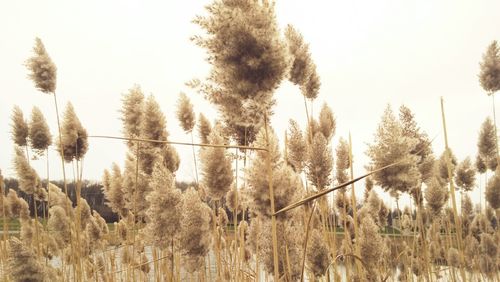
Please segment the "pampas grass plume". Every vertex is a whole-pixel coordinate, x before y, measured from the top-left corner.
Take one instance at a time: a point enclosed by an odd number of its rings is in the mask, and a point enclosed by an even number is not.
[[[465,191],[470,191],[474,188],[475,184],[476,176],[476,171],[474,168],[470,159],[470,157],[468,157],[462,161],[458,166],[456,172],[455,181],[456,185]]]
[[[482,58],[482,62],[480,63],[480,67],[479,80],[482,87],[489,95],[499,90],[500,90],[500,52],[499,47],[497,41],[493,41],[488,47]]]
[[[177,109],[176,114],[179,121],[183,130],[187,133],[191,132],[193,129],[195,125],[195,114],[193,108],[193,106],[186,94],[181,92],[178,99],[177,104]]]
[[[186,269],[189,273],[199,270],[203,263],[205,257],[208,253],[211,242],[210,223],[210,208],[200,200],[198,193],[194,189],[190,188],[183,194],[183,219],[181,222],[181,242],[183,257]]]
[[[61,128],[61,143],[57,147],[58,152],[63,155],[66,162],[71,162],[73,159],[80,160],[83,158],[88,149],[88,138],[87,131],[83,127],[80,122],[71,103],[68,103],[64,114],[63,122]],[[63,151],[61,153],[61,147]]]
[[[12,123],[11,125],[12,131],[12,138],[15,144],[21,147],[26,146],[28,141],[29,131],[29,127],[27,123],[24,118],[22,110],[17,106],[14,106],[12,113],[11,119]]]
[[[202,182],[205,186],[207,188],[208,194],[213,200],[219,200],[224,197],[231,187],[233,180],[233,175],[231,161],[229,157],[228,157],[224,148],[216,147],[208,147],[201,150],[201,165],[203,178]],[[218,145],[223,145],[223,139],[219,132],[214,130],[210,135],[209,140],[211,144]]]
[[[208,144],[209,142],[208,138],[212,130],[212,127],[209,120],[201,113],[200,112],[198,120],[198,124],[197,129],[198,127],[198,133],[203,144]]]
[[[478,148],[478,156],[486,165],[490,170],[494,171],[497,166],[497,159],[496,144],[497,140],[495,137],[495,127],[493,122],[491,118],[487,117],[481,126],[479,134],[477,146]]]
[[[18,147],[16,147],[15,150],[14,165],[16,173],[18,177],[19,183],[19,188],[23,191],[28,194],[33,194],[37,188],[41,187],[41,183],[39,177],[34,169],[30,165],[23,151]]]
[[[33,107],[31,115],[31,120],[29,126],[29,138],[32,149],[40,155],[42,155],[52,143],[52,137],[48,126],[44,116],[41,111],[38,107]]]
[[[26,66],[30,72],[29,77],[35,83],[35,87],[39,90],[45,93],[54,93],[56,88],[56,80],[57,70],[56,66],[48,54],[43,43],[40,38],[35,38],[35,45],[33,48],[34,55],[26,61]]]
[[[9,239],[9,249],[8,272],[12,280],[18,282],[33,281],[46,281],[45,269],[34,253],[18,239],[14,237],[14,238]]]
[[[485,193],[485,197],[487,201],[493,209],[499,209],[500,207],[500,171],[498,170],[497,169],[494,175],[488,182]]]
[[[322,133],[327,140],[331,140],[331,138],[335,135],[336,127],[336,121],[333,113],[330,107],[325,103],[324,103],[321,109],[319,117],[319,125],[321,133]]]
[[[302,131],[296,121],[290,118],[287,136],[287,162],[296,172],[300,172],[304,169],[305,163],[307,156],[307,144]]]
[[[309,180],[315,185],[318,190],[322,190],[326,188],[330,185],[332,181],[331,174],[333,167],[333,158],[331,150],[327,140],[323,134],[317,133],[314,137],[308,153],[307,168],[307,175]]]
[[[330,260],[329,255],[329,251],[328,247],[325,242],[324,242],[320,232],[316,229],[314,229],[311,234],[310,242],[310,246],[307,253],[307,262],[309,267],[316,278],[322,277],[325,273],[329,265]]]
[[[123,132],[126,137],[135,138],[141,137],[141,127],[142,121],[144,117],[144,102],[145,98],[139,85],[135,85],[129,89],[128,93],[124,94],[122,100],[122,107],[120,111],[121,115],[121,119],[123,126]],[[131,148],[136,144],[132,141],[127,141],[129,148]]]
[[[156,164],[153,171],[151,183],[152,191],[146,196],[149,206],[146,212],[147,224],[145,231],[146,236],[149,242],[158,247],[164,249],[171,246],[173,240],[177,240],[180,231],[179,227],[181,224],[183,208],[182,195],[179,189],[174,186],[174,180],[170,171],[160,164]]]

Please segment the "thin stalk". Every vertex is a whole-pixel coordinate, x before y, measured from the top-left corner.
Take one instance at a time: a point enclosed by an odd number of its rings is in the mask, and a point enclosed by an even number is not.
[[[269,136],[268,121],[266,115],[265,120],[265,134],[267,146],[267,151],[266,166],[268,173],[269,192],[270,196],[271,208],[272,231],[273,249],[273,255],[274,277],[274,281],[279,281],[279,261],[278,254],[276,222],[275,205],[274,201],[273,178],[273,173],[271,165],[270,145]]]
[[[447,215],[446,220],[445,229],[446,233],[446,237],[447,249],[449,249],[453,247],[452,237],[451,230],[451,223],[449,218]],[[453,267],[450,267],[448,270],[453,281],[457,280],[456,279],[456,275],[455,271]]]
[[[495,141],[497,156],[497,163],[500,163],[499,161],[500,159],[499,151],[498,138],[497,128],[496,119],[495,100],[495,94],[494,92],[491,94],[492,98],[493,118],[494,122],[495,134]]]
[[[428,249],[426,242],[426,239],[422,216],[422,211],[423,207],[420,203],[420,192],[418,196],[417,194],[417,200],[415,204],[417,209],[417,223],[419,227],[418,227],[422,237],[422,250],[424,254],[424,260],[426,264],[426,273],[428,277],[428,280],[432,282],[432,275],[431,273],[432,267],[429,256]]]
[[[6,269],[5,263],[6,261],[5,257],[7,256],[8,248],[7,250],[8,234],[8,230],[6,213],[5,209],[4,194],[5,196],[4,187],[4,183],[0,183],[0,193],[1,193],[0,197],[0,201],[2,208],[3,228],[3,232],[2,257],[1,262],[2,260],[2,272],[5,273]]]
[[[220,280],[221,278],[221,269],[222,267],[220,249],[220,236],[218,236],[217,228],[216,223],[217,213],[216,213],[218,206],[216,200],[213,214],[214,214],[213,227],[213,231],[214,235],[216,235],[215,247],[217,272],[217,280]]]
[[[307,104],[307,100],[305,95],[303,95],[304,100],[305,112],[306,110],[307,125],[309,129],[309,142],[312,143],[313,138],[312,134],[312,129],[311,127],[309,114]]]
[[[192,145],[192,150],[194,163],[195,169],[196,182],[197,186],[199,184],[198,173],[197,163],[195,151],[195,147],[196,146]],[[194,144],[193,133],[191,129],[190,133],[191,139],[191,143]]]
[[[6,242],[7,242],[9,238],[8,229],[8,223],[9,223],[6,215],[4,197],[5,193],[3,190],[3,185],[0,184],[0,187],[2,187],[1,194],[2,194],[0,198],[1,198],[2,204],[3,223],[3,241]]]
[[[240,250],[239,254],[240,254],[238,267],[239,271],[241,271],[243,272],[242,268],[244,267],[243,264],[245,260],[245,243],[244,230],[239,230],[239,234]],[[244,220],[244,219],[245,218],[241,219]]]
[[[304,243],[303,255],[302,259],[301,276],[300,281],[304,281],[305,260],[306,258],[307,248],[309,236],[310,224],[315,208],[315,204],[314,203],[310,211],[306,226],[306,229]]]
[[[208,275],[209,281],[212,281],[212,274],[211,267],[212,269],[211,264],[210,257],[211,256],[207,255],[205,260],[205,267],[207,266],[207,262],[206,261],[208,261]]]
[[[235,250],[238,254],[237,250],[238,246],[238,230],[237,226],[238,202],[238,153],[238,149],[235,149],[236,156],[235,159],[235,175],[236,173],[235,182],[235,191],[236,203],[235,207],[233,211],[233,218],[234,234],[235,246],[236,250]],[[238,281],[239,275],[239,267],[238,260],[239,256],[235,256],[236,280],[237,281]]]
[[[331,254],[336,254],[337,252],[337,241],[336,243],[337,237],[337,215],[335,210],[335,206],[333,194],[332,195],[332,212],[333,216],[332,225],[332,234],[333,236],[331,248]],[[337,274],[337,266],[336,262],[333,266],[333,270],[334,278]]]
[[[314,116],[314,111],[313,104],[314,106],[313,100],[311,97],[309,100],[311,112],[311,117]]]
[[[452,203],[455,223],[457,237],[458,247],[459,251],[460,265],[464,266],[464,257],[462,239],[462,230],[461,221],[458,215],[455,196],[455,189],[451,172],[451,161],[448,153],[446,155],[448,175],[449,177],[449,184]],[[443,127],[445,140],[445,147],[447,153],[449,150],[447,131],[446,126],[446,122],[444,108],[444,101],[441,96],[441,107]],[[464,267],[460,267],[460,271],[461,275],[463,281],[466,281],[466,276],[465,272]]]
[[[49,215],[48,210],[50,207],[50,190],[49,186],[50,182],[49,163],[49,151],[47,147],[46,152],[46,161],[47,179],[47,194],[48,192],[47,201],[47,208],[46,213],[44,209],[44,214],[46,214],[45,226],[47,229],[47,225],[50,214]]]
[[[285,244],[285,250],[286,266],[288,278],[288,281],[292,281],[291,270],[290,259],[289,255],[288,244]]]
[[[231,148],[246,149],[260,151],[267,151],[267,148],[262,148],[249,146],[229,145],[210,144],[196,143],[177,142],[171,141],[159,140],[139,138],[125,137],[110,136],[100,135],[92,135],[87,138],[99,138],[112,139],[121,140],[138,141],[154,143],[163,144],[181,145],[194,146],[202,147],[225,148]]]
[[[332,192],[343,188],[348,186],[360,180],[380,171],[384,170],[388,168],[397,165],[403,161],[398,161],[400,162],[393,163],[378,169],[369,172],[361,176],[355,178],[346,182],[331,188],[325,189],[310,196],[304,198],[281,209],[275,212],[276,215],[298,207],[315,200]]]
[[[174,273],[174,240],[172,237],[171,242],[171,270],[172,280],[176,279],[175,278]]]
[[[64,191],[66,195],[68,197],[67,188],[66,173],[65,169],[64,158],[64,151],[62,145],[62,135],[60,121],[58,108],[57,97],[55,92],[53,92],[54,102],[56,113],[58,127],[59,143],[62,169],[63,175]]]
[[[347,226],[347,208],[345,203],[343,203],[343,214],[344,218],[343,222],[344,234],[344,238],[343,238],[347,245],[351,243],[348,243],[351,239],[348,233]],[[346,276],[347,281],[351,281],[350,270],[350,258],[345,258],[345,262]],[[345,198],[345,193],[344,196]]]
[[[81,255],[80,240],[81,218],[81,174],[78,160],[76,160],[76,227],[75,225],[76,233],[76,245],[77,249],[76,254],[77,271],[78,277],[78,281],[82,281],[82,271],[81,258],[80,260]],[[78,148],[75,149],[78,150]]]
[[[58,127],[59,145],[61,159],[61,163],[63,175],[63,182],[64,192],[67,197],[68,197],[68,193],[66,175],[64,153],[62,142],[62,136],[60,120],[58,107],[57,98],[56,92],[54,90],[53,94],[56,113],[57,123]],[[69,201],[67,205],[65,205],[65,209],[67,214],[70,214],[70,206]],[[70,238],[70,245],[72,250],[74,250],[74,244],[72,236]]]
[[[38,215],[36,201],[35,196],[34,194],[30,195],[32,196],[33,205],[35,220],[35,241],[36,249],[39,255],[41,253],[40,248],[40,241],[38,229]],[[30,160],[29,151],[28,145],[25,146],[25,151],[28,164],[30,164]]]
[[[258,240],[255,242],[256,246],[255,259],[256,267],[256,271],[255,269],[256,275],[256,281],[259,282],[260,282],[260,277],[259,260],[259,245]]]
[[[354,238],[358,238],[357,223],[357,206],[356,202],[355,187],[353,182],[351,185],[351,198],[353,210],[354,230]],[[351,133],[349,133],[349,155],[350,173],[350,177],[352,181],[354,177],[353,166],[352,158],[353,160],[352,151],[352,144]],[[356,260],[356,265],[358,273],[362,274],[362,266],[359,260]],[[356,244],[355,251],[356,255],[361,258],[360,249],[360,244]]]
[[[32,198],[34,207],[35,223],[35,239],[36,249],[39,255],[40,254],[41,254],[40,246],[40,242],[38,228],[38,217],[37,206],[35,196],[36,195],[32,194]]]
[[[135,174],[135,178],[133,202],[133,212],[134,216],[133,225],[133,254],[135,254],[136,234],[136,222],[139,217],[138,218],[137,207],[137,196],[138,186],[139,166],[140,145],[140,141],[139,141],[137,142],[136,143],[136,155]],[[134,274],[135,276],[135,270],[133,270]]]

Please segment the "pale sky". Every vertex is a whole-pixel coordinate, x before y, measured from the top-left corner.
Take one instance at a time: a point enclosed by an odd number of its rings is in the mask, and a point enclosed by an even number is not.
[[[475,157],[479,126],[491,112],[491,100],[478,84],[479,60],[491,40],[500,40],[500,1],[437,0],[402,1],[388,0],[316,1],[278,0],[276,4],[277,21],[282,28],[291,23],[301,32],[308,43],[322,82],[320,94],[313,108],[319,109],[324,100],[330,105],[337,118],[336,146],[338,137],[352,132],[356,174],[364,173],[363,167],[370,160],[364,155],[386,105],[390,103],[395,111],[403,103],[413,111],[419,124],[431,137],[440,134],[432,146],[437,156],[444,150],[439,98],[445,97],[450,145],[460,161],[467,156]],[[33,106],[40,106],[47,119],[53,135],[58,134],[52,97],[37,91],[29,80],[23,62],[30,56],[35,37],[41,38],[57,67],[57,91],[61,113],[68,101],[72,102],[83,125],[90,135],[121,135],[120,112],[122,94],[135,84],[139,84],[146,95],[153,94],[164,110],[171,141],[190,141],[182,131],[175,116],[175,106],[179,91],[185,91],[194,103],[196,112],[203,112],[211,118],[216,118],[216,110],[200,96],[183,85],[192,78],[203,79],[209,70],[204,51],[190,42],[189,38],[201,32],[191,21],[197,14],[204,13],[204,5],[209,1],[65,1],[0,1],[0,168],[6,177],[15,177],[12,164],[13,148],[10,131],[10,115],[14,105],[19,105],[28,119]],[[115,162],[122,165],[125,155],[125,145],[118,141],[91,139],[84,166],[84,178],[100,180],[103,170]],[[272,122],[281,140],[290,118],[296,118],[304,128],[306,120],[302,97],[298,88],[285,81],[275,94],[278,103]],[[192,148],[178,147],[182,164],[177,175],[179,179],[193,180]],[[51,151],[51,179],[61,178],[60,162],[55,151]],[[43,178],[46,174],[45,159],[31,162]],[[475,190],[473,198],[478,198],[479,192]]]

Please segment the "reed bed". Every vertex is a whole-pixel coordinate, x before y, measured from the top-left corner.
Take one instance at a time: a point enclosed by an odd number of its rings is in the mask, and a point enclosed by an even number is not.
[[[58,128],[55,143],[43,113],[45,109],[33,108],[29,121],[18,106],[12,110],[12,140],[16,149],[13,159],[20,190],[29,196],[28,202],[6,186],[0,174],[2,225],[0,275],[4,281],[500,281],[500,241],[500,173],[495,114],[493,105],[493,121],[487,118],[481,128],[478,140],[478,153],[473,164],[470,157],[458,162],[448,144],[444,99],[441,104],[443,131],[445,145],[439,158],[434,154],[433,140],[417,124],[415,114],[404,104],[396,114],[388,104],[366,152],[370,159],[364,173],[354,173],[351,134],[334,144],[337,118],[325,102],[315,118],[312,110],[321,87],[319,75],[303,35],[290,24],[283,33],[277,28],[273,3],[269,1],[234,0],[214,2],[207,7],[207,15],[193,19],[206,33],[192,38],[194,43],[206,50],[212,73],[204,80],[194,79],[187,84],[193,91],[201,94],[219,110],[218,119],[212,121],[200,113],[198,117],[188,95],[181,93],[177,103],[177,120],[192,142],[179,142],[167,132],[167,121],[154,96],[146,97],[138,84],[123,95],[120,117],[123,125],[122,136],[89,135],[77,116],[77,106],[68,103],[60,121],[56,92],[57,69],[40,39],[36,38],[33,56],[26,61],[29,77],[40,92],[53,96]],[[106,222],[81,195],[85,157],[90,138],[105,142],[123,142],[127,143],[126,162],[121,166],[115,163],[102,173],[102,189],[108,205],[119,218],[110,231]],[[275,91],[284,79],[301,89],[307,123],[302,125],[291,119],[282,147],[271,123]],[[488,48],[481,63],[480,83],[490,97],[500,89],[500,51],[494,41]],[[175,186],[180,161],[177,146],[192,146],[196,182],[184,191]],[[48,149],[51,145],[57,149],[63,170],[63,186],[59,187],[49,181],[50,171]],[[484,186],[485,207],[475,208],[469,195],[479,189],[475,179],[488,171],[492,171]],[[37,172],[30,163],[34,156],[46,158],[47,172]],[[66,185],[71,181],[76,183],[76,201],[72,202]],[[412,205],[399,208],[399,200],[404,195],[410,195]],[[8,230],[11,222],[19,222],[20,232],[12,236]],[[65,172],[66,163],[75,168],[72,181]],[[361,199],[355,190],[365,190]],[[48,175],[43,181],[38,173]]]

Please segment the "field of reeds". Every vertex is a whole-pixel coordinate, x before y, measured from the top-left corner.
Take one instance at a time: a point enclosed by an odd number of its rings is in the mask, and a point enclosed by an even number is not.
[[[217,120],[196,112],[188,96],[181,92],[177,101],[177,121],[191,141],[187,143],[167,131],[165,116],[154,96],[146,96],[137,84],[123,95],[119,116],[122,126],[122,136],[90,135],[77,116],[78,105],[67,104],[63,109],[58,103],[56,62],[52,60],[41,39],[36,37],[32,55],[24,61],[28,75],[35,88],[53,102],[51,110],[34,107],[28,118],[18,106],[11,113],[11,138],[15,151],[13,160],[19,191],[6,185],[0,172],[0,210],[1,214],[0,277],[4,281],[500,281],[500,229],[500,168],[494,100],[492,115],[480,126],[476,156],[458,160],[448,145],[445,101],[441,100],[442,133],[434,138],[420,128],[411,109],[402,105],[396,112],[389,106],[385,109],[366,153],[370,160],[363,174],[354,175],[351,135],[333,142],[336,131],[336,117],[328,104],[322,104],[318,113],[311,111],[322,85],[305,37],[290,24],[283,32],[277,27],[274,6],[270,1],[228,0],[214,2],[207,7],[207,15],[192,20],[206,33],[192,38],[193,43],[206,51],[211,73],[206,79],[192,79],[185,85],[208,100],[218,112]],[[91,138],[103,142],[125,142],[127,147],[125,164],[112,164],[103,172],[101,184],[106,204],[119,220],[107,223],[82,191],[84,162]],[[290,119],[287,132],[275,132],[271,119],[275,105],[274,92],[285,79],[298,87],[303,95],[306,125]],[[487,98],[500,90],[500,48],[494,40],[485,50],[478,78]],[[175,183],[181,160],[177,151],[180,146],[189,146],[196,172],[195,181],[182,189]],[[61,166],[63,181],[53,181],[48,176],[52,166]],[[36,171],[30,163],[34,158],[46,161],[46,171]],[[42,112],[55,111],[58,124],[48,124]],[[469,196],[478,193],[486,205],[475,205]],[[445,147],[439,149],[432,145],[435,138],[444,138]],[[399,207],[400,199],[408,195],[412,203]],[[477,179],[486,175],[485,185],[478,191]],[[48,149],[54,147],[60,153],[49,158]],[[396,204],[396,210],[387,206],[388,199]],[[380,196],[373,187],[378,187],[387,193]],[[364,190],[363,197],[357,197],[356,190]],[[67,172],[65,164],[70,164],[74,171]],[[279,142],[278,136],[284,136],[284,143]]]

